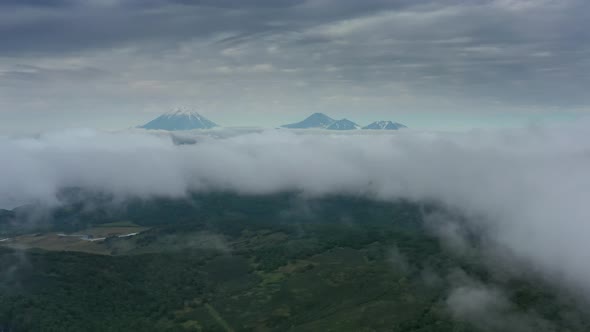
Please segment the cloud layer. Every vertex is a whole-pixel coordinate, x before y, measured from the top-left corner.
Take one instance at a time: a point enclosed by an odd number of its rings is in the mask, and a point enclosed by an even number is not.
[[[0,140],[0,152],[6,159],[0,166],[0,201],[3,205],[34,200],[55,202],[56,193],[62,188],[73,186],[112,193],[121,197],[133,196],[146,197],[158,196],[183,197],[187,191],[230,190],[242,193],[271,193],[287,190],[298,190],[308,195],[344,193],[388,200],[401,198],[419,201],[436,201],[467,216],[472,226],[484,231],[492,246],[527,262],[550,278],[572,285],[590,294],[590,268],[587,263],[587,240],[590,236],[588,201],[590,197],[590,147],[587,122],[574,126],[554,128],[448,134],[408,131],[389,134],[365,135],[300,134],[277,130],[236,135],[218,131],[219,139],[196,133],[192,138],[197,144],[177,146],[169,135],[139,131],[109,132],[86,130],[47,133],[34,138],[4,138]]]

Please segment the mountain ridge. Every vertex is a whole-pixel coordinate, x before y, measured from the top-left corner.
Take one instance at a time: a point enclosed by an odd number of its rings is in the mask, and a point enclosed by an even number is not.
[[[316,112],[299,122],[282,125],[281,128],[294,129],[315,129],[338,130],[355,130],[359,129],[368,130],[397,130],[408,127],[403,124],[387,120],[376,121],[366,126],[362,127],[354,122],[345,118],[338,120],[332,118],[323,113]]]
[[[324,129],[331,130],[357,130],[362,128],[357,124],[349,120],[344,118],[345,119],[338,120],[334,122]]]
[[[284,125],[280,126],[283,128],[298,129],[326,128],[336,121],[336,120],[322,113],[316,112],[299,122]]]
[[[403,128],[407,128],[407,126],[397,122],[381,120],[382,121],[376,121],[362,128],[362,129],[369,130],[398,130]]]
[[[137,128],[141,128],[151,130],[160,130],[177,131],[197,129],[210,129],[218,126],[217,124],[201,115],[197,112],[186,109],[177,109],[172,111],[165,113],[143,125]]]

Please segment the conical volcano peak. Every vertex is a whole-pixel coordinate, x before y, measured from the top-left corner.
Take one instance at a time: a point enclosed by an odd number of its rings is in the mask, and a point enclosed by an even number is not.
[[[179,108],[169,112],[168,112],[140,127],[146,129],[168,130],[173,131],[180,130],[203,129],[208,129],[219,126],[198,113],[198,112],[183,108]]]

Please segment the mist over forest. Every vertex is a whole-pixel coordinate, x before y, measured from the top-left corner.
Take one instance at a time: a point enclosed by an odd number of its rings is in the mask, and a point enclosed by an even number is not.
[[[228,218],[246,229],[253,227],[247,219],[260,217],[272,227],[291,227],[314,220],[360,227],[374,219],[392,228],[408,223],[397,217],[387,220],[392,207],[409,204],[424,235],[435,239],[442,251],[457,257],[477,257],[478,264],[496,274],[531,278],[580,304],[588,300],[590,273],[585,260],[586,240],[589,235],[585,202],[590,190],[590,150],[584,139],[589,130],[581,123],[576,125],[451,133],[410,130],[383,134],[333,134],[271,130],[238,132],[227,129],[210,132],[195,131],[173,134],[168,132],[75,130],[43,133],[34,137],[4,137],[0,143],[0,153],[11,156],[12,162],[0,165],[2,205],[23,204],[5,216],[5,234],[39,230],[63,230],[75,233],[93,225],[129,220],[141,226],[175,227],[181,224]],[[420,272],[445,281],[452,287],[445,300],[451,316],[484,329],[499,330],[521,324],[526,331],[545,326],[550,330],[555,329],[554,323],[536,314],[512,312],[515,307],[503,285],[490,284],[457,268],[442,275],[422,266]],[[214,248],[232,251],[223,232],[195,235],[198,243],[216,243]],[[403,271],[421,264],[410,260],[393,244],[387,258]],[[176,251],[189,248],[185,240],[176,242]],[[357,202],[329,205],[330,199]]]

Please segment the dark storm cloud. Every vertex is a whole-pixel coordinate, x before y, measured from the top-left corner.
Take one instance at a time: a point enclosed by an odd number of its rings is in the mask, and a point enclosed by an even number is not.
[[[237,35],[276,31],[280,33],[287,31],[299,31],[335,21],[360,17],[386,10],[400,10],[411,7],[424,7],[430,9],[441,6],[429,4],[425,1],[353,1],[257,0],[249,1],[227,0],[159,0],[137,1],[114,0],[79,2],[67,0],[38,1],[32,0],[22,1],[4,0],[0,4],[5,10],[0,15],[0,40],[0,54],[46,53],[78,51],[90,48],[112,47],[126,43],[132,46],[142,42],[149,41],[166,44],[170,41],[184,40],[224,32],[231,32]],[[447,1],[450,5],[456,1]]]
[[[214,7],[235,9],[252,8],[258,9],[265,8],[283,8],[290,7],[301,4],[306,0],[258,0],[254,1],[232,0],[172,0],[174,2],[186,5],[195,6],[207,6]]]
[[[126,91],[130,105],[151,96],[160,96],[151,105],[162,110],[170,105],[195,100],[222,110],[248,109],[263,113],[268,110],[267,101],[272,98],[277,108],[312,109],[329,112],[331,108],[355,112],[350,99],[365,101],[363,108],[388,109],[392,105],[406,109],[418,110],[439,107],[444,100],[448,109],[477,111],[481,106],[490,109],[582,108],[590,101],[585,88],[590,82],[590,3],[583,0],[445,0],[273,0],[166,0],[0,1],[0,75],[3,87],[13,86],[15,91],[0,91],[0,105],[23,105],[59,109],[62,105],[31,101],[35,94],[23,95],[15,65],[30,65],[49,70],[82,72],[89,67],[111,75],[90,75],[81,85],[91,81],[100,88],[92,99],[122,100]],[[229,105],[227,100],[218,98],[218,88],[200,86],[201,82],[217,82],[241,104]],[[64,87],[63,95],[85,99]],[[57,82],[52,88],[58,94],[61,87]],[[277,91],[269,91],[269,81]]]
[[[14,7],[18,6],[20,7],[24,6],[53,7],[60,7],[67,6],[72,4],[72,0],[2,0],[0,3],[0,7]]]
[[[195,37],[211,31],[201,27],[214,24],[214,19],[206,15],[206,11],[198,12],[166,11],[168,10],[120,7],[119,6],[102,8],[72,6],[58,10],[54,8],[39,11],[28,8],[17,10],[14,18],[9,18],[0,23],[0,37],[4,42],[0,47],[0,53],[11,56],[20,55],[42,55],[46,54],[57,55],[82,51],[88,49],[97,49],[130,45],[137,45],[148,41],[159,42],[165,45],[172,41]]]
[[[246,1],[222,0],[190,0],[106,1],[75,2],[66,0],[42,1],[11,1],[0,2],[0,8],[6,7],[0,15],[0,39],[4,41],[0,46],[0,54],[14,55],[75,52],[87,49],[130,45],[135,46],[144,42],[162,43],[167,46],[172,42],[202,37],[210,34],[229,31],[237,33],[250,33],[271,29],[268,23],[271,19],[291,16],[284,9],[302,4],[304,0],[268,0]]]

